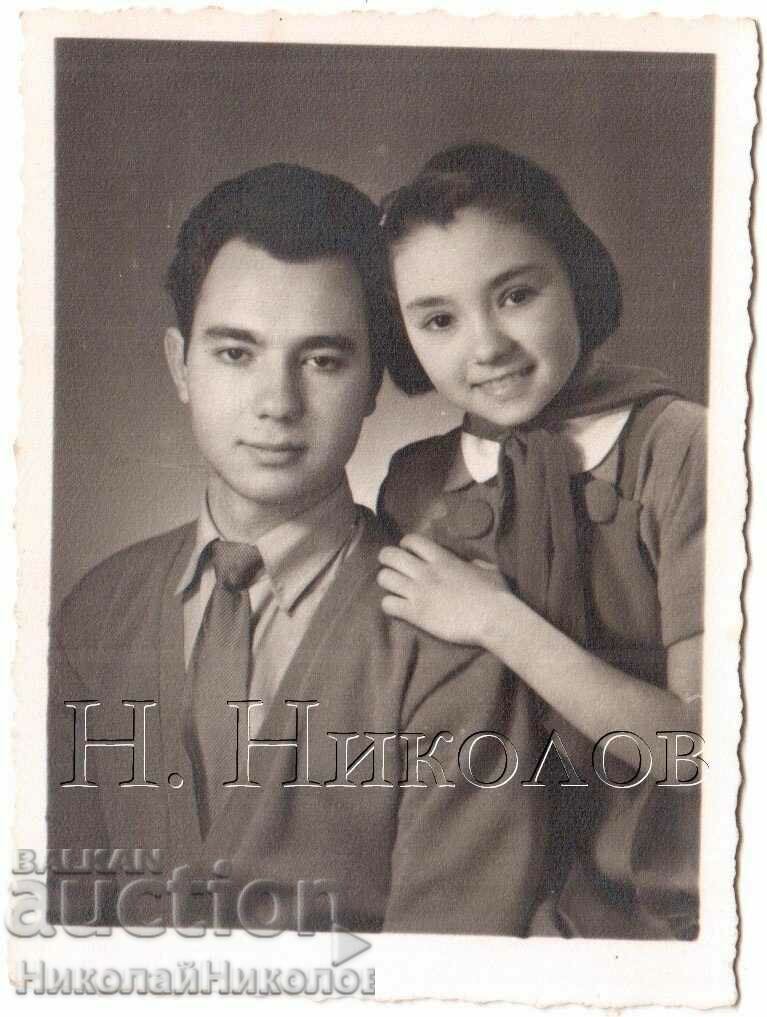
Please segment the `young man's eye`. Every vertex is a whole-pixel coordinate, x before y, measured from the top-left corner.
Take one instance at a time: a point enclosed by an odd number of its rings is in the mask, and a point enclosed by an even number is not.
[[[448,328],[454,323],[453,315],[446,312],[440,312],[430,317],[424,322],[422,327],[434,331],[440,331]]]
[[[343,359],[337,356],[328,354],[316,354],[306,359],[307,363],[317,370],[324,373],[330,373],[339,370],[343,365]]]
[[[500,306],[517,306],[528,302],[534,294],[532,287],[526,286],[522,287],[515,287],[504,292],[501,297],[500,302]]]
[[[250,351],[241,347],[227,347],[217,351],[217,356],[225,362],[233,364],[241,364],[246,362],[250,357]]]

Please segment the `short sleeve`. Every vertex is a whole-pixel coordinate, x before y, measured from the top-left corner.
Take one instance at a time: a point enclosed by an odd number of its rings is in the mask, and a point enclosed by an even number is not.
[[[380,489],[377,504],[377,514],[390,539],[397,542],[403,534],[413,532],[425,532],[433,515],[435,504],[440,497],[449,466],[454,458],[459,444],[461,430],[457,428],[449,432],[416,442],[397,451],[391,459],[387,475]]]
[[[658,417],[649,430],[640,455],[636,499],[641,502],[640,533],[656,571],[660,606],[662,639],[666,647],[703,631],[706,488],[706,412],[702,406],[679,400],[670,404]]]

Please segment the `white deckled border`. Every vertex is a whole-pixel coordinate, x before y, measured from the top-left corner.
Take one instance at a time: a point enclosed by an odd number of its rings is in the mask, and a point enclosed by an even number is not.
[[[755,122],[756,33],[753,25],[743,21],[591,18],[513,21],[499,16],[461,20],[435,13],[408,18],[373,13],[294,18],[274,13],[250,17],[218,11],[180,15],[164,12],[135,11],[102,15],[46,13],[27,17],[24,86],[26,109],[23,315],[24,359],[18,451],[19,486],[17,520],[21,573],[18,604],[15,745],[18,780],[15,839],[19,848],[44,848],[45,704],[51,485],[53,362],[53,39],[58,36],[451,46],[472,46],[716,53],[717,60],[710,386],[709,473],[707,575],[704,726],[710,770],[704,783],[702,936],[694,943],[528,940],[391,935],[371,937],[375,945],[355,966],[376,966],[377,999],[503,1000],[542,1006],[576,1002],[609,1007],[651,1004],[705,1008],[733,1003],[736,926],[733,892],[741,698],[738,679],[741,583],[746,560],[742,536],[746,499],[744,460],[747,361],[751,338],[747,304],[752,272],[748,233],[751,137]],[[330,966],[327,936],[255,939],[244,934],[195,940],[171,934],[148,942],[118,932],[86,941],[89,967],[157,967],[160,941],[163,966],[197,958],[249,967]],[[83,941],[59,934],[51,939],[12,940],[13,962],[41,959],[56,966],[82,966]]]

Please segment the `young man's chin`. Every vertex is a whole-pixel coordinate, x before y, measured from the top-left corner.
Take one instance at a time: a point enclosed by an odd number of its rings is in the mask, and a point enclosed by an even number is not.
[[[255,476],[249,477],[248,481],[234,487],[240,497],[256,506],[261,506],[266,509],[280,507],[292,514],[314,505],[333,491],[341,481],[341,477],[335,478],[330,482],[328,478],[297,476],[282,468],[260,468]]]

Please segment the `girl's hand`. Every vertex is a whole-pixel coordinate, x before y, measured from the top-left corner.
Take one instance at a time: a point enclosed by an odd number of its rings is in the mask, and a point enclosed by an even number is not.
[[[447,642],[484,646],[484,634],[490,615],[499,609],[499,593],[509,594],[504,579],[497,570],[466,562],[422,535],[408,534],[401,540],[399,547],[384,548],[379,555],[379,561],[383,567],[378,576],[378,584],[389,593],[382,601],[382,607],[386,614],[406,621]]]

